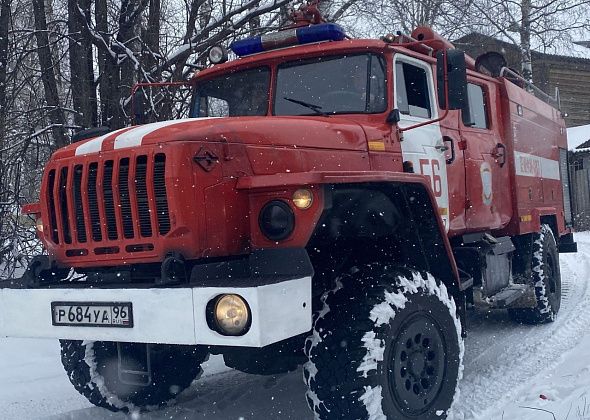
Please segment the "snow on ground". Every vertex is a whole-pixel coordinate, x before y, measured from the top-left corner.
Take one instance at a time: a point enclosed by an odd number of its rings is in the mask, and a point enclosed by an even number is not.
[[[556,321],[551,324],[533,327],[513,324],[505,311],[484,312],[472,311],[468,317],[464,377],[460,385],[460,395],[450,416],[452,420],[552,420],[582,420],[590,417],[590,233],[575,234],[580,250],[577,254],[565,254],[561,256],[563,299],[561,310]],[[153,413],[140,415],[143,420],[179,420],[204,418],[213,420],[264,419],[312,419],[304,398],[305,389],[300,371],[276,377],[265,377],[245,374],[227,369],[219,356],[213,356],[205,366],[205,375],[179,398],[179,405]],[[0,339],[0,418],[4,420],[42,418],[55,420],[126,419],[123,415],[93,407],[72,388],[60,364],[58,343],[52,340]]]

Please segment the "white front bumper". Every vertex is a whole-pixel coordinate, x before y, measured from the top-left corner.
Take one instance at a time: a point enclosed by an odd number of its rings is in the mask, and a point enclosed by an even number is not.
[[[81,340],[210,345],[256,347],[262,347],[311,330],[311,276],[279,283],[254,287],[233,288],[229,287],[119,289],[0,289],[0,336],[17,337],[73,339]],[[134,327],[130,328],[56,326],[52,325],[51,303],[56,301],[89,302],[132,302]],[[245,335],[237,337],[224,336],[210,329],[206,319],[206,307],[208,302],[216,296],[228,293],[238,294],[246,300],[252,312],[251,327]]]

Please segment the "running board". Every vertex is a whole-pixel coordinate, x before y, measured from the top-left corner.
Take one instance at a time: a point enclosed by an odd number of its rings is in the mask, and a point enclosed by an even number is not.
[[[488,298],[488,301],[492,307],[497,308],[505,308],[509,307],[518,300],[522,298],[534,298],[534,289],[532,286],[521,284],[513,284],[503,289],[496,294]]]

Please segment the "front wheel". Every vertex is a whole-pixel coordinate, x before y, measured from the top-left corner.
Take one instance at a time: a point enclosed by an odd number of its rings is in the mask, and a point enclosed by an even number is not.
[[[317,316],[312,333],[306,343],[305,350],[309,360],[305,365],[304,378],[308,386],[307,396],[310,407],[320,419],[326,420],[347,418],[364,419],[444,419],[454,399],[456,386],[461,375],[463,348],[460,323],[455,304],[444,285],[429,274],[398,268],[392,269],[374,263],[341,278],[335,290],[323,296],[324,307]]]
[[[208,356],[207,348],[200,346],[167,345],[155,344],[150,345],[130,343],[98,342],[71,340],[60,340],[62,363],[71,382],[79,393],[86,397],[92,404],[113,411],[121,411],[128,413],[157,409],[172,401],[181,392],[189,386],[202,373],[201,364]],[[147,358],[146,351],[149,351],[149,363]]]

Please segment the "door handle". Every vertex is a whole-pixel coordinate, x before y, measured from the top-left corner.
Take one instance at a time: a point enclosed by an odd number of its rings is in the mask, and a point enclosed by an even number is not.
[[[496,147],[492,153],[492,155],[496,160],[500,167],[504,166],[506,162],[506,146],[501,143],[497,143]]]
[[[454,140],[451,138],[447,136],[443,137],[443,143],[445,144],[444,148],[445,147],[444,151],[451,150],[451,155],[450,157],[446,159],[446,164],[450,164],[454,162],[456,156],[455,153]],[[450,146],[446,146],[446,143],[450,143]]]

